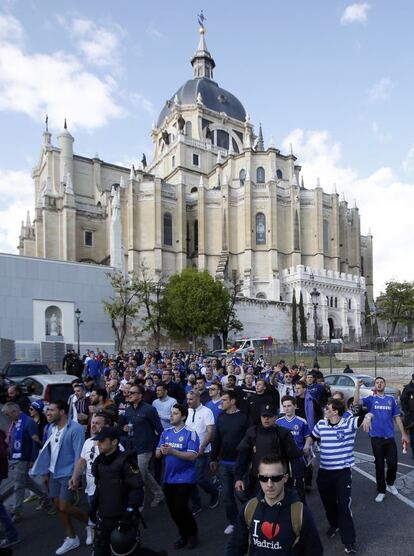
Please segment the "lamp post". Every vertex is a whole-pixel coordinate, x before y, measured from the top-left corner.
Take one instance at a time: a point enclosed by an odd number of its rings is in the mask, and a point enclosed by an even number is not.
[[[78,307],[75,311],[75,315],[77,327],[77,350],[79,357],[80,355],[80,325],[82,321],[81,320],[80,315],[81,317],[81,312],[79,308]]]
[[[313,307],[314,332],[314,345],[315,357],[314,364],[319,362],[317,357],[318,353],[317,342],[317,310],[320,293],[316,288],[317,287],[314,287],[310,294]]]

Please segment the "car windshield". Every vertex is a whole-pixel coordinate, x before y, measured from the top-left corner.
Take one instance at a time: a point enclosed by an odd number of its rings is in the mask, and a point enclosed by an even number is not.
[[[30,375],[49,374],[49,370],[47,366],[37,365],[32,366],[28,365],[11,365],[8,370],[7,373],[8,376],[21,377],[29,376]]]
[[[358,380],[362,380],[364,386],[367,387],[374,387],[375,382],[374,378],[365,376],[358,376]]]
[[[242,347],[244,345],[245,341],[246,340],[240,340],[235,342],[234,341],[233,347],[236,347],[238,349]]]

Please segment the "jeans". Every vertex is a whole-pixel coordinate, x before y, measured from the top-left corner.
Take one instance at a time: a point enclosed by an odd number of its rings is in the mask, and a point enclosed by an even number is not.
[[[371,437],[371,443],[375,460],[376,480],[378,492],[385,494],[386,490],[386,485],[394,485],[397,473],[398,457],[397,447],[394,438],[389,438]],[[385,461],[387,464],[387,471],[385,477]]]
[[[145,452],[147,453],[138,454],[137,459],[140,472],[146,487],[153,493],[155,499],[160,500],[164,498],[161,488],[152,475],[149,470],[149,464],[152,456],[152,452]]]
[[[237,502],[236,501],[234,487],[235,479],[234,472],[235,464],[220,464],[219,469],[219,475],[223,488],[223,494],[226,516],[227,520],[229,524],[234,525],[238,514]]]
[[[10,516],[5,508],[3,503],[0,500],[0,522],[4,527],[7,540],[12,541],[17,540],[19,536],[17,530],[12,521]],[[0,482],[1,484],[1,479]]]
[[[187,541],[189,537],[197,536],[197,524],[188,505],[193,486],[192,484],[180,484],[164,483],[164,491],[168,508],[172,518],[176,524],[181,538]]]
[[[349,545],[355,543],[355,531],[351,508],[351,495],[352,477],[350,468],[335,470],[329,470],[319,469],[317,479],[317,484],[321,499],[325,510],[326,516],[330,526],[335,528],[339,527],[341,539],[344,545]]]
[[[25,461],[9,461],[9,475],[14,485],[14,503],[12,507],[12,513],[16,515],[21,515],[22,512],[25,490],[27,488],[36,494],[44,502],[48,502],[48,497],[45,489],[41,488],[37,482],[28,474],[29,470],[29,462]]]
[[[196,479],[196,483],[193,487],[191,498],[193,508],[201,507],[201,502],[198,487],[199,486],[207,493],[213,496],[217,494],[218,490],[211,481],[207,479],[207,475],[209,459],[209,454],[204,453],[204,454],[198,456],[195,461]]]

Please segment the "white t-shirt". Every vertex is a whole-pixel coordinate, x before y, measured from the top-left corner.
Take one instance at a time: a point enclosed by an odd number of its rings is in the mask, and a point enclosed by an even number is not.
[[[85,493],[90,496],[94,494],[96,486],[94,478],[92,474],[92,465],[94,461],[99,454],[99,448],[96,441],[91,438],[85,440],[81,453],[81,457],[86,461],[85,477],[86,475],[86,484]]]
[[[201,404],[196,410],[189,408],[189,413],[186,422],[186,426],[191,430],[197,432],[200,440],[200,446],[203,445],[208,433],[207,426],[214,425],[215,424],[213,412],[208,408]],[[208,444],[205,450],[205,453],[209,453],[211,450],[211,444]]]
[[[51,435],[50,444],[51,454],[49,468],[50,473],[54,473],[55,468],[59,453],[61,443],[62,439],[66,426],[61,429],[55,428]]]

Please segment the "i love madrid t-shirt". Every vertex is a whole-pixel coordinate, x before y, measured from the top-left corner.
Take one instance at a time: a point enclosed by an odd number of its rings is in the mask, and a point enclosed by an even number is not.
[[[371,437],[392,438],[394,437],[394,423],[393,417],[401,414],[394,398],[390,395],[386,395],[382,397],[377,395],[372,395],[367,397],[362,398],[362,403],[374,417],[371,424],[371,429],[369,434]]]
[[[181,459],[173,455],[167,455],[165,458],[164,482],[170,484],[194,484],[196,481],[195,462]],[[184,426],[179,431],[175,431],[174,427],[166,429],[162,432],[158,446],[159,449],[162,444],[167,444],[177,450],[185,452],[193,452],[198,453],[200,443],[197,433]]]

